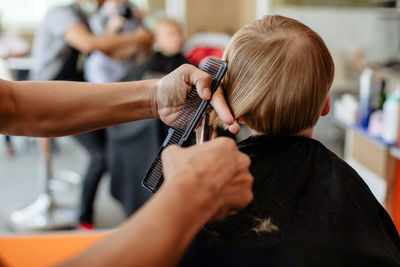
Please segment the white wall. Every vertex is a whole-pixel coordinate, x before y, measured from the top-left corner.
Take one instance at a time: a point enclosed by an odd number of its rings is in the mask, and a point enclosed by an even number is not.
[[[336,51],[344,52],[347,57],[356,47],[360,47],[369,58],[380,61],[400,54],[400,12],[395,9],[348,8],[298,8],[300,7],[292,8],[284,7],[278,8],[274,7],[272,11],[273,14],[278,14],[297,19],[313,29],[321,35],[330,49]]]
[[[0,15],[1,23],[2,27],[9,31],[25,31],[34,30],[40,22],[48,9],[56,5],[60,5],[67,4],[73,2],[73,0],[0,0]]]

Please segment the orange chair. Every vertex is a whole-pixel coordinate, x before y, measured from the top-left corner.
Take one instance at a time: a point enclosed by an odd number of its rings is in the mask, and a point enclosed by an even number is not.
[[[67,232],[43,234],[6,236],[0,238],[0,267],[2,263],[8,267],[13,267],[26,266],[35,267],[50,266],[59,263],[76,255],[95,243],[109,235],[110,231],[106,232],[84,233],[67,233]]]

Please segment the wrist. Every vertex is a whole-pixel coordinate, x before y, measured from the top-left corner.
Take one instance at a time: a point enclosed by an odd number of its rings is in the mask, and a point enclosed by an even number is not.
[[[158,80],[148,80],[147,83],[147,90],[149,93],[149,104],[148,102],[150,112],[152,118],[159,118],[158,110],[157,91],[157,86]]]
[[[135,44],[144,45],[149,44],[151,43],[151,39],[142,32],[145,30],[138,30],[130,34],[131,42]],[[148,32],[147,34],[149,34]]]

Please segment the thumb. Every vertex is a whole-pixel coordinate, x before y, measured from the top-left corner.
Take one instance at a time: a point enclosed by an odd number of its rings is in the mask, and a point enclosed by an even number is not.
[[[186,73],[187,81],[193,85],[196,86],[197,92],[202,99],[205,100],[209,100],[211,97],[211,90],[212,78],[210,75],[203,71],[191,65],[187,65],[189,66],[185,69]]]

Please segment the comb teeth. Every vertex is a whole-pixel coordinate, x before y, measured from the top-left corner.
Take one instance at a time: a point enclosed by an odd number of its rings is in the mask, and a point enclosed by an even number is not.
[[[183,107],[181,109],[178,115],[178,119],[171,125],[175,128],[185,130],[193,118],[197,109],[201,105],[202,101],[202,100],[197,93],[196,88],[192,88],[191,92],[188,95]]]
[[[197,110],[203,101],[197,93],[196,88],[192,88],[192,89],[187,98],[184,104],[178,115],[178,119],[174,122],[172,126],[177,129],[182,129],[182,130],[186,129],[188,125],[192,120]],[[208,58],[202,70],[206,72],[212,76],[213,82],[213,86],[216,79],[220,73],[224,71],[222,61],[212,58]],[[213,88],[213,92],[216,88]]]
[[[221,61],[211,58],[209,58],[206,62],[204,68],[201,69],[207,72],[207,73],[211,75],[213,79],[215,79],[217,75],[220,70],[222,65]]]
[[[177,128],[172,135],[167,144],[168,145],[174,144],[178,144],[180,140],[184,133],[185,132],[181,129]]]
[[[161,185],[163,181],[161,154],[164,148],[172,144],[184,145],[190,135],[194,130],[195,127],[204,113],[209,103],[209,101],[202,100],[198,94],[196,89],[194,86],[188,95],[184,104],[178,114],[177,119],[170,128],[168,135],[156,156],[149,170],[143,180],[141,184],[152,192],[156,192]],[[226,62],[211,58],[209,58],[201,69],[211,75],[213,80],[210,88],[212,93],[214,93],[222,79],[226,71],[227,66]]]
[[[160,155],[157,155],[157,156],[154,162],[155,162],[155,164],[149,171],[148,178],[146,181],[146,185],[152,188],[156,189],[158,184],[160,183],[160,176],[162,179],[162,162],[160,158]]]

